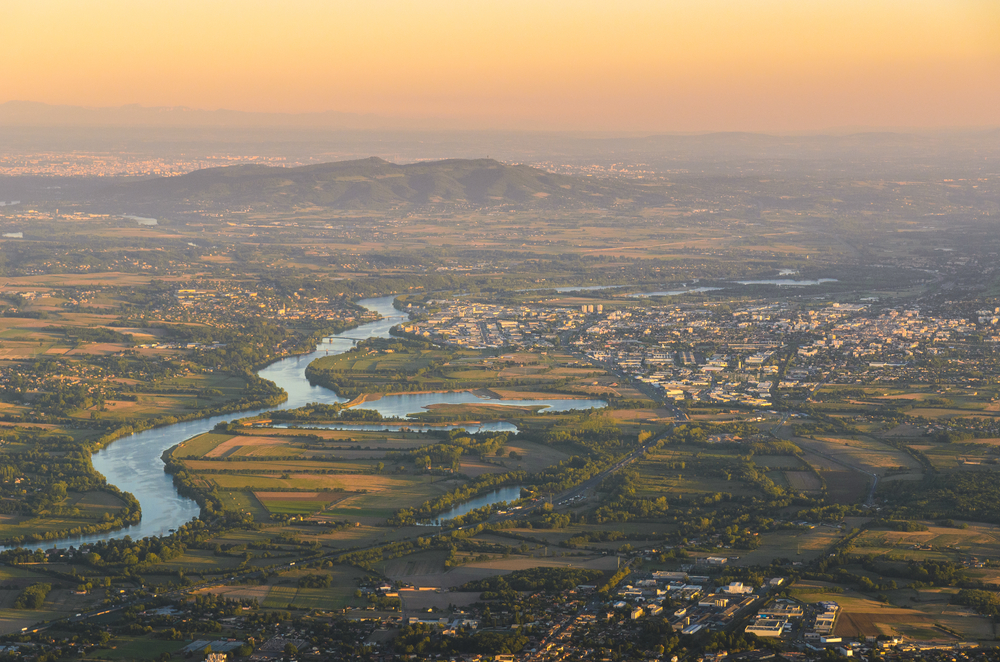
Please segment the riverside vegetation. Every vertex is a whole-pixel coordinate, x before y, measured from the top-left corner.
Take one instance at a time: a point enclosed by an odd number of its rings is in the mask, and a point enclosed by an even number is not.
[[[709,556],[730,559],[711,582],[788,580],[775,592],[804,603],[838,599],[847,636],[889,632],[942,641],[991,639],[997,576],[995,477],[998,385],[994,321],[998,297],[990,183],[953,182],[944,164],[909,189],[912,167],[889,161],[893,181],[860,173],[842,181],[826,172],[822,196],[794,181],[679,175],[669,194],[613,186],[594,193],[637,193],[599,208],[575,199],[538,207],[527,197],[465,208],[419,205],[409,192],[396,193],[408,211],[339,209],[340,196],[312,207],[254,207],[246,213],[178,211],[177,220],[137,230],[88,201],[45,201],[34,211],[3,208],[0,221],[25,232],[25,242],[5,241],[0,334],[1,536],[9,542],[51,541],[73,532],[120,527],[140,516],[135,504],[93,472],[89,453],[136,430],[232,411],[234,420],[163,455],[180,489],[200,503],[202,516],[164,537],[101,541],[77,553],[20,549],[1,553],[0,584],[39,607],[5,611],[9,641],[62,655],[73,642],[94,655],[145,658],[179,653],[186,638],[238,639],[252,650],[271,637],[321,642],[343,658],[367,659],[389,650],[403,654],[522,654],[548,636],[531,623],[570,618],[577,584],[592,584],[613,618],[577,629],[566,645],[621,659],[768,648],[730,624],[724,632],[680,636],[662,620],[612,609],[618,590],[647,570],[679,570]],[[238,422],[236,412],[277,404],[284,395],[253,373],[262,364],[309,349],[322,335],[373,320],[352,302],[364,294],[393,294],[414,319],[440,314],[439,300],[546,307],[604,306],[579,329],[549,332],[531,347],[461,348],[410,338],[368,340],[310,366],[310,378],[358,402],[309,407]],[[516,398],[535,393],[600,398],[611,405],[602,411],[554,413],[482,402],[432,408],[407,421],[383,418],[361,402],[382,394],[484,388],[493,397]],[[861,358],[826,342],[833,330],[809,319],[834,306],[868,306],[842,324],[878,326],[913,309],[953,332],[917,341],[898,333]],[[387,625],[430,608],[456,619],[462,609],[495,633],[466,630],[450,640],[435,628],[407,626],[393,644],[366,643],[376,627],[345,618],[357,609]],[[711,401],[702,391],[724,384],[748,385],[766,369],[770,407]],[[687,373],[682,401],[630,376],[629,363],[656,355],[656,372]],[[493,504],[433,527],[426,521],[500,487],[521,489],[513,503]],[[587,358],[583,347],[633,333],[630,351],[610,362]],[[484,421],[510,422],[518,432],[421,431],[416,423],[478,424]],[[428,608],[405,593],[413,580],[459,588]],[[731,285],[734,279],[771,279],[779,269],[793,270],[816,286]],[[151,200],[166,186],[191,186],[187,204],[207,204],[197,177],[150,185],[141,194]],[[31,632],[35,622],[116,608],[107,623],[58,621],[45,631]],[[729,286],[710,291],[636,299],[632,293],[682,290],[695,279]],[[626,321],[674,315],[684,324],[630,328]],[[791,328],[765,337],[756,331],[770,313]],[[706,199],[734,199],[733,207],[706,212]],[[606,285],[622,289],[560,292],[556,287]],[[926,215],[962,221],[927,229]],[[747,369],[752,355],[774,350],[758,369]],[[171,607],[185,616],[155,616],[152,607]],[[929,250],[932,241],[947,242],[952,251]],[[381,430],[348,429],[357,423],[376,423]]]

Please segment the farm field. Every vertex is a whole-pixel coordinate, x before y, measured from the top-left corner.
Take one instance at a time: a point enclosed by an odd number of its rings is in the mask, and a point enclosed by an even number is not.
[[[238,472],[284,473],[301,474],[332,472],[348,474],[373,472],[377,464],[377,460],[334,461],[318,461],[289,457],[285,460],[281,455],[273,458],[261,458],[251,462],[225,462],[202,460],[182,460],[184,466],[193,473],[208,472],[231,471],[233,476]],[[211,475],[205,473],[206,479],[212,480]]]
[[[844,504],[851,504],[858,503],[864,499],[870,487],[871,479],[863,474],[856,471],[842,470],[832,470],[830,471],[821,471],[820,474],[826,483],[828,496],[833,503]]]
[[[0,607],[0,636],[20,632],[22,628],[31,626],[41,621],[64,617],[70,615],[70,611],[58,611],[45,609],[39,610],[26,610]]]
[[[781,437],[790,440],[803,450],[802,459],[818,472],[826,484],[828,496],[834,503],[847,504],[857,503],[866,496],[872,480],[870,474],[876,474],[889,480],[914,480],[922,477],[922,469],[919,462],[902,450],[898,450],[876,440],[865,437],[859,439],[825,435],[814,439],[794,436],[789,426],[784,426],[777,432]],[[790,485],[797,489],[812,491],[819,489],[817,477],[797,472],[785,472]]]
[[[173,654],[190,643],[186,641],[174,641],[159,639],[150,636],[144,637],[117,636],[110,644],[110,648],[96,650],[87,655],[85,659],[102,660],[133,660],[156,659],[165,654]]]
[[[644,522],[608,522],[600,524],[574,524],[558,529],[540,529],[514,528],[509,531],[527,539],[535,541],[535,545],[540,546],[536,554],[543,554],[542,546],[551,545],[550,553],[561,553],[569,550],[555,546],[574,537],[589,533],[613,532],[631,535],[642,535],[649,534],[651,540],[662,539],[663,534],[673,528],[673,524],[659,524]],[[607,542],[581,542],[579,547],[593,547],[598,549],[611,551],[616,550],[627,542],[635,544],[636,540],[619,540]],[[517,542],[500,536],[493,537],[485,534],[476,537],[495,542],[502,541],[517,548]]]
[[[8,582],[21,581],[30,583],[30,580],[40,580],[48,576],[35,572],[27,568],[7,565],[0,566],[0,582],[5,586]]]
[[[444,568],[445,552],[433,551],[414,554],[384,562],[378,566],[379,571],[394,580],[408,583],[418,588],[444,588],[463,585],[467,582],[488,577],[508,574],[514,571],[538,567],[574,567],[599,570],[612,574],[617,566],[616,557],[599,555],[535,557],[515,554],[508,558],[482,562],[473,562],[453,568]]]
[[[279,457],[300,455],[301,451],[288,446],[289,442],[296,441],[288,436],[249,436],[239,435],[222,442],[204,454],[205,458],[254,457]]]
[[[925,454],[931,461],[935,469],[943,471],[968,470],[972,471],[985,470],[995,470],[1000,455],[996,439],[975,439],[963,442],[944,443],[920,443],[910,444],[911,447]]]
[[[389,452],[405,451],[440,442],[442,437],[436,433],[420,433],[404,431],[370,432],[255,427],[253,432],[234,434],[205,433],[183,442],[173,452],[173,457],[179,459],[192,471],[214,470],[243,471],[252,468],[282,471],[310,471],[333,468],[343,471],[371,471]],[[549,451],[547,446],[525,442],[526,448],[530,447],[541,462],[551,462],[553,457],[566,457],[557,451]]]
[[[350,586],[338,586],[325,589],[303,588],[284,586],[273,586],[261,602],[261,606],[266,609],[284,609],[288,608],[305,609],[316,609],[324,611],[340,610],[348,606],[359,606],[363,603],[354,597],[355,588]]]
[[[946,559],[956,562],[974,557],[981,559],[1000,557],[1000,525],[968,522],[963,524],[968,528],[959,528],[955,526],[943,526],[936,522],[924,521],[919,523],[928,527],[928,531],[903,532],[874,529],[866,531],[857,539],[857,547],[865,552],[878,554],[891,553],[918,560],[929,559]]]
[[[284,573],[279,577],[272,578],[267,584],[256,586],[218,586],[202,591],[235,599],[256,599],[264,609],[286,609],[290,604],[293,608],[304,609],[317,609],[325,611],[340,610],[348,606],[360,607],[368,603],[354,596],[359,580],[365,576],[364,572],[350,566],[336,566],[328,570],[293,571]],[[332,576],[332,586],[328,588],[300,588],[297,584],[299,578],[307,574]]]
[[[410,484],[402,484],[392,490],[390,494],[377,492],[350,496],[327,510],[325,514],[335,519],[346,519],[363,523],[381,523],[400,508],[417,506],[434,497],[442,495],[456,486],[433,482],[429,481],[416,481]]]
[[[593,394],[594,381],[606,373],[596,366],[579,367],[579,360],[565,353],[520,351],[497,356],[495,350],[477,350],[430,346],[426,343],[393,339],[347,353],[322,357],[312,363],[309,369],[318,375],[328,375],[334,386],[344,377],[350,380],[349,396],[371,393],[397,393],[489,389],[491,395],[506,399],[534,399],[552,397],[552,391],[533,391],[537,386],[557,381],[563,397],[585,397]],[[514,388],[505,384],[513,380],[524,384]]]
[[[988,618],[977,615],[967,608],[950,604],[951,597],[958,590],[936,588],[916,590],[904,588],[889,592],[890,603],[884,603],[867,597],[851,588],[815,581],[797,581],[790,591],[792,597],[805,602],[832,600],[842,607],[834,631],[835,635],[845,637],[888,635],[901,635],[912,640],[939,641],[976,640],[993,639],[993,625]]]
[[[784,471],[783,473],[788,486],[791,490],[810,492],[818,491],[822,489],[821,477],[811,472],[805,471]]]
[[[442,479],[431,476],[343,474],[321,474],[297,473],[286,478],[265,474],[214,474],[207,477],[223,489],[252,489],[258,491],[272,490],[275,488],[308,491],[330,490],[384,492],[392,489],[394,497],[397,491],[411,491],[418,486],[430,486]],[[389,495],[383,494],[383,498]]]
[[[493,405],[485,403],[471,403],[469,404],[433,404],[423,410],[409,414],[410,419],[421,422],[443,424],[470,422],[518,420],[537,414],[544,415],[545,406],[539,405],[526,406],[512,405]],[[554,397],[552,393],[548,397]]]
[[[825,555],[835,542],[841,539],[843,532],[835,528],[826,526],[817,526],[816,528],[802,531],[774,531],[761,534],[759,547],[754,550],[740,550],[735,552],[741,558],[733,563],[740,566],[757,565],[766,565],[779,558],[807,563]]]
[[[761,455],[755,454],[752,459],[757,466],[769,470],[774,469],[788,471],[793,471],[805,469],[805,465],[801,459],[792,455]]]
[[[184,441],[173,450],[172,456],[176,458],[187,457],[200,457],[205,455],[210,452],[219,445],[233,438],[233,435],[221,433],[204,433]]]
[[[96,592],[82,596],[75,595],[71,590],[56,588],[49,592],[41,609],[16,609],[13,604],[23,589],[34,583],[54,583],[51,577],[7,567],[0,574],[0,579],[5,590],[0,590],[0,634],[12,634],[43,620],[65,617],[83,608],[87,608],[100,603],[102,596]]]
[[[729,480],[719,475],[716,467],[723,467],[736,462],[739,457],[737,453],[723,449],[708,449],[678,444],[669,444],[636,463],[641,485],[639,492],[640,496],[656,497],[668,494],[672,496],[688,496],[723,492],[742,495],[750,494],[753,490],[739,481]]]
[[[367,447],[373,444],[378,447],[384,446],[388,449],[394,448],[397,443],[403,448],[428,443],[428,435],[421,432],[406,431],[407,424],[379,423],[385,426],[386,430],[373,431],[361,430],[331,430],[308,427],[314,423],[334,422],[326,419],[317,418],[307,421],[272,421],[273,425],[286,427],[251,427],[255,431],[259,430],[269,435],[287,435],[290,439],[288,443],[300,442],[314,444],[318,442],[313,439],[291,439],[295,437],[317,437],[320,442],[339,449],[350,448],[359,445]]]
[[[823,435],[813,439],[798,437],[791,438],[793,442],[805,451],[809,451],[834,463],[826,465],[821,469],[834,469],[855,468],[859,470],[883,475],[886,471],[904,469],[918,474],[921,470],[920,464],[905,452],[868,438],[856,439],[845,437]]]
[[[425,614],[429,609],[436,609],[443,610],[448,609],[450,605],[461,608],[466,607],[480,601],[480,593],[464,591],[446,591],[411,589],[399,589],[399,595],[402,605],[402,611],[404,616]]]
[[[273,514],[310,515],[326,509],[330,504],[350,497],[342,493],[276,492],[255,492],[254,495],[267,511]]]
[[[336,549],[359,547],[411,539],[427,533],[427,527],[408,526],[393,528],[382,526],[377,522],[370,524],[359,524],[355,519],[348,528],[331,531],[322,527],[300,525],[293,523],[284,530],[295,535],[303,540],[312,541],[318,541],[325,547]],[[332,519],[328,511],[312,518],[312,520],[327,520]]]
[[[69,530],[78,527],[90,526],[96,524],[101,519],[98,513],[109,512],[115,512],[119,508],[108,508],[95,505],[81,508],[81,516],[77,517],[67,516],[34,516],[0,515],[0,539],[18,537],[25,537],[37,534],[41,535]]]
[[[219,490],[218,496],[225,510],[250,514],[256,522],[267,521],[270,514],[266,507],[254,496],[252,492],[244,491],[225,491]]]
[[[156,574],[182,571],[188,573],[196,573],[205,572],[212,573],[221,572],[239,565],[241,559],[225,556],[215,556],[213,551],[206,550],[192,549],[186,551],[183,555],[157,564],[149,569],[150,574]]]

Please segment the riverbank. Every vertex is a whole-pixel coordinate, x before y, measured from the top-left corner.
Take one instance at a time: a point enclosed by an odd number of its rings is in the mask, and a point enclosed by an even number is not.
[[[239,406],[211,412],[201,411],[174,417],[159,417],[153,424],[123,425],[106,433],[90,458],[92,468],[104,477],[105,481],[137,499],[141,506],[142,516],[138,524],[128,525],[109,532],[53,539],[44,543],[33,543],[27,547],[51,546],[53,542],[77,545],[129,535],[134,539],[166,535],[201,515],[201,507],[188,496],[178,493],[171,476],[165,472],[161,457],[163,452],[184,440],[212,430],[219,423],[230,420],[233,413],[255,416],[279,409],[290,409],[314,402],[341,404],[344,400],[327,389],[310,385],[304,376],[306,365],[331,351],[341,352],[353,347],[357,337],[386,336],[399,315],[391,306],[392,296],[359,301],[359,304],[377,314],[379,319],[363,324],[354,324],[334,335],[320,339],[319,347],[313,350],[269,359],[253,377],[269,384],[281,398],[252,402],[246,401]],[[339,336],[350,333],[350,338]]]
[[[201,515],[201,509],[190,495],[180,494],[160,458],[164,451],[187,438],[211,429],[234,414],[253,415],[299,404],[290,400],[289,388],[266,375],[276,367],[308,359],[315,354],[315,347],[310,351],[305,343],[317,341],[314,333],[294,348],[300,351],[272,358],[255,366],[256,372],[248,376],[249,382],[257,384],[268,396],[261,398],[232,400],[219,406],[186,413],[169,414],[149,419],[135,419],[124,421],[81,445],[86,452],[89,468],[107,488],[119,490],[124,500],[136,506],[119,522],[101,523],[99,527],[69,527],[56,531],[46,531],[35,537],[22,536],[19,542],[9,539],[4,547],[19,546],[33,548],[60,543],[76,545],[128,535],[136,539],[148,536],[163,536]],[[361,324],[346,325],[339,333],[355,331]]]
[[[111,484],[135,496],[141,504],[142,517],[139,523],[116,531],[62,540],[75,545],[129,535],[134,539],[167,535],[202,514],[202,509],[186,488],[180,493],[173,476],[164,472],[161,455],[182,441],[213,430],[220,423],[229,423],[234,409],[204,419],[196,412],[173,423],[140,431],[120,429],[93,455],[92,465]],[[281,398],[258,409],[242,409],[243,417],[266,416],[272,412],[314,404],[343,406],[346,400],[328,389],[310,382],[306,377],[307,368],[317,359],[347,352],[366,339],[376,338],[387,339],[390,330],[403,316],[391,308],[393,297],[384,297],[360,302],[380,315],[380,319],[323,339],[313,352],[289,356],[271,362],[257,372],[256,378],[281,391]],[[607,406],[606,401],[585,399],[575,395],[562,399],[531,400],[527,399],[505,400],[496,398],[497,391],[478,387],[449,393],[435,390],[419,393],[380,394],[377,399],[366,399],[364,404],[379,411],[381,416],[406,425],[405,418],[413,412],[438,415],[441,406],[480,407],[490,412],[489,416],[472,416],[473,420],[484,421],[510,414],[569,411]],[[406,498],[398,501],[399,505],[417,508],[440,497],[441,485],[430,486],[422,476],[388,476],[376,467],[372,474],[404,490]],[[330,513],[370,519],[370,511],[383,520],[395,511],[374,493],[358,497],[355,503]],[[329,472],[330,466],[309,465],[310,492],[325,486],[336,487],[337,478]],[[226,504],[221,509],[213,502],[211,514],[226,516],[242,513],[241,504]],[[280,473],[261,483],[262,489],[275,482],[283,480]],[[488,488],[479,477],[472,484],[476,491]],[[259,466],[270,459],[262,456],[255,464],[245,463],[246,467]],[[419,435],[415,435],[410,444],[427,444]],[[453,421],[469,420],[468,416],[448,416]],[[448,506],[463,500],[459,491]],[[293,474],[302,471],[290,466],[288,472]],[[110,443],[126,438],[128,443]]]

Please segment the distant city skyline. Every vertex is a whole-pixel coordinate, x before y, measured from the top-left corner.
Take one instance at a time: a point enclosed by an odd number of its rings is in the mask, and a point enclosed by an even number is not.
[[[752,0],[629,0],[618,3],[577,0],[483,2],[382,0],[370,3],[309,0],[177,0],[170,2],[39,0],[6,0],[4,22],[18,27],[0,40],[1,103],[14,100],[93,107],[115,107],[129,104],[274,113],[340,112],[482,129],[604,131],[814,131],[843,127],[971,127],[1000,125],[1000,4],[992,0]]]

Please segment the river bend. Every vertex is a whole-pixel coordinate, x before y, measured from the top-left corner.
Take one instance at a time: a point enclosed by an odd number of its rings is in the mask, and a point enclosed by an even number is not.
[[[332,404],[346,401],[327,388],[310,384],[305,376],[305,369],[312,361],[323,356],[348,351],[357,340],[375,337],[389,337],[389,330],[407,317],[392,306],[393,296],[359,300],[360,305],[379,313],[383,319],[325,338],[312,353],[282,359],[260,370],[258,375],[275,383],[287,392],[288,400],[279,406],[240,412],[183,422],[123,437],[93,455],[93,465],[112,484],[136,497],[142,509],[142,519],[138,524],[113,531],[25,545],[29,549],[60,547],[128,536],[137,539],[149,536],[164,536],[198,516],[201,511],[196,502],[177,493],[170,474],[165,473],[161,457],[164,451],[191,437],[212,430],[219,422],[317,403]],[[364,406],[394,416],[413,413],[430,404],[483,401],[470,393],[388,395]],[[548,404],[547,412],[607,406],[600,400],[563,400],[525,401],[517,400],[509,404]],[[490,401],[500,405],[504,401]]]

